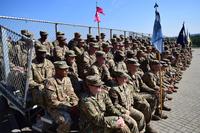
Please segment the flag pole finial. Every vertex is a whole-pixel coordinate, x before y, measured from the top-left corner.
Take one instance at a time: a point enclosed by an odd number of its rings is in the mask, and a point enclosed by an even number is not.
[[[154,7],[157,12],[157,8],[159,7],[157,3],[157,1],[154,6]]]

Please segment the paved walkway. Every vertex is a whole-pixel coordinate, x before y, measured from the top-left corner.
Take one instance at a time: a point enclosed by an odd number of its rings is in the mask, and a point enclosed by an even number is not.
[[[163,112],[167,114],[169,118],[165,120],[158,121],[152,122],[153,125],[158,129],[159,129],[160,133],[200,133],[200,49],[194,49],[193,54],[193,59],[190,67],[184,72],[183,77],[178,86],[179,86],[178,92],[171,95],[174,99],[171,101],[166,101],[167,105],[171,107],[173,111],[167,112]]]

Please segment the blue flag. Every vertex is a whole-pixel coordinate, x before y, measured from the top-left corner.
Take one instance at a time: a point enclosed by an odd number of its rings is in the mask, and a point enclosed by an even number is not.
[[[153,30],[153,36],[152,34],[151,42],[154,46],[160,53],[164,52],[163,37],[162,30],[160,22],[160,15],[158,11],[157,10],[156,8],[155,15],[155,20]]]
[[[179,31],[179,35],[177,39],[177,44],[179,44],[183,47],[181,48],[185,48],[188,43],[187,38],[187,37],[185,29],[184,22],[180,32]]]

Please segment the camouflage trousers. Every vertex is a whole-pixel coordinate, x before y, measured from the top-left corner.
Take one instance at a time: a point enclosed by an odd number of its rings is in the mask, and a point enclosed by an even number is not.
[[[130,110],[130,115],[137,123],[139,131],[141,132],[145,131],[146,126],[145,119],[143,113],[136,109],[132,107],[130,107],[129,112]]]
[[[72,123],[72,120],[70,114],[65,110],[49,109],[48,108],[48,112],[53,119],[58,125],[58,128],[56,129],[57,133],[68,133],[70,131],[70,127]]]
[[[105,124],[101,126],[96,126],[94,123],[90,122],[86,123],[88,124],[83,124],[88,126],[84,127],[83,127],[79,130],[81,130],[81,133],[139,133],[137,128],[137,124],[131,117],[129,120],[129,116],[125,117],[127,116],[123,116],[123,118],[125,122],[125,126],[120,128],[117,127],[116,123],[118,119],[118,117],[116,116],[106,116],[104,119]],[[131,130],[129,127],[129,126],[132,128]],[[126,117],[126,119],[124,118]]]
[[[134,108],[135,108],[143,113],[145,120],[146,124],[150,123],[151,117],[152,117],[152,113],[150,105],[143,95],[139,93],[137,93],[137,96],[141,98],[139,100],[135,100],[134,98]]]

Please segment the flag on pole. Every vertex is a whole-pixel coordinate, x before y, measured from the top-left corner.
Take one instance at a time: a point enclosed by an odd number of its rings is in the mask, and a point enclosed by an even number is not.
[[[99,14],[100,13],[96,12],[95,17],[95,21],[99,23],[101,21],[100,18]]]
[[[96,12],[100,13],[101,14],[105,15],[103,9],[103,8],[97,6],[96,8]]]
[[[155,14],[155,18],[153,30],[153,34],[151,40],[151,42],[156,49],[161,53],[164,52],[163,37],[162,30],[160,22],[160,15],[158,11],[157,10],[158,5],[157,4],[154,6],[156,9]]]
[[[100,14],[106,15],[105,14],[103,10],[103,8],[97,6],[96,9],[95,17],[95,21],[99,23],[101,21],[100,16]]]
[[[192,42],[191,43],[190,35],[187,29],[187,37],[188,47],[190,47]]]
[[[177,44],[180,44],[182,47],[183,48],[187,47],[186,46],[187,43],[188,45],[187,36],[185,30],[185,29],[184,22],[180,32],[179,33],[177,40]]]

